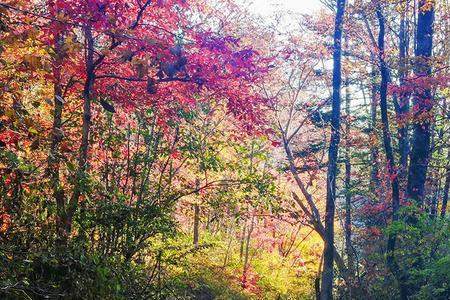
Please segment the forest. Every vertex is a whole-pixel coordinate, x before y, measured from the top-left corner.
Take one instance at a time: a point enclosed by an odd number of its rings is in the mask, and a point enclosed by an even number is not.
[[[260,300],[320,299],[403,300],[450,299],[450,223],[448,206],[450,183],[450,55],[450,0],[276,0],[274,9],[262,15],[255,10],[265,1],[229,0],[0,0],[0,299],[139,299]],[[296,2],[298,12],[285,6]],[[317,9],[307,10],[314,1]]]

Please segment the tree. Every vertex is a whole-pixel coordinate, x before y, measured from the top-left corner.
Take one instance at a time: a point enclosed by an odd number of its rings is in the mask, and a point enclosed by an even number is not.
[[[336,190],[337,162],[340,138],[340,124],[341,84],[341,67],[342,37],[342,31],[345,9],[345,0],[339,0],[337,3],[337,10],[336,14],[334,38],[333,55],[333,85],[332,106],[331,129],[332,130],[328,156],[327,189],[325,216],[324,256],[324,261],[322,274],[321,291],[321,300],[329,300],[333,299],[333,276],[334,254],[334,231]]]
[[[385,22],[381,6],[378,3],[376,10],[379,26],[378,42],[380,71],[381,75],[380,92],[380,108],[383,127],[383,140],[386,156],[389,179],[391,182],[392,204],[392,222],[396,222],[399,218],[398,216],[400,205],[400,191],[397,169],[391,142],[388,114],[387,95],[388,84],[390,80],[389,71],[384,58],[385,54]],[[399,282],[402,299],[406,299],[406,291],[403,280],[401,276],[399,267],[395,259],[394,254],[396,239],[395,233],[388,236],[387,253],[387,265]]]
[[[408,171],[408,184],[407,188],[408,198],[413,200],[420,206],[424,205],[425,189],[425,185],[430,155],[431,124],[433,116],[432,111],[433,105],[433,101],[430,88],[426,87],[417,87],[414,91],[413,99],[414,125],[410,157],[410,165]],[[416,42],[414,73],[417,79],[430,77],[432,68],[431,58],[432,58],[434,14],[435,3],[433,1],[419,0],[418,11]]]

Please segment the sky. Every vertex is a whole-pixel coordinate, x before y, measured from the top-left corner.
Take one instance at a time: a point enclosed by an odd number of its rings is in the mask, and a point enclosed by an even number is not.
[[[318,0],[252,0],[251,10],[263,16],[265,15],[269,15],[273,12],[280,9],[286,9],[298,13],[307,13],[309,14],[320,9],[324,7],[322,3]]]

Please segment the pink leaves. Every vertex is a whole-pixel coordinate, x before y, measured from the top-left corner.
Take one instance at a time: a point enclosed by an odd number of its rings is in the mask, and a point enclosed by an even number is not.
[[[390,174],[389,177],[389,181],[392,182],[398,177],[398,174],[396,173],[392,173],[394,174]]]
[[[179,151],[175,150],[173,150],[170,155],[171,158],[174,159],[179,159],[181,157],[181,153]]]
[[[443,89],[449,87],[450,77],[447,75],[437,73],[437,74],[430,76],[418,76],[414,75],[407,78],[403,84],[399,85],[391,84],[389,87],[389,93],[392,94],[401,95],[424,94],[425,90],[434,89]]]
[[[271,143],[272,146],[275,147],[280,147],[281,146],[281,142],[276,140],[272,140]]]

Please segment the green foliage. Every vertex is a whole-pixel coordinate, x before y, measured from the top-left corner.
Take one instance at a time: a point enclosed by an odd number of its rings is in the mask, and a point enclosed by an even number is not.
[[[246,218],[251,208],[268,209],[274,212],[277,206],[277,191],[273,175],[269,172],[271,164],[266,138],[239,143],[223,140],[214,136],[214,125],[199,121],[202,112],[179,111],[180,122],[163,131],[156,122],[157,118],[153,110],[134,115],[137,126],[120,126],[109,113],[100,114],[92,128],[93,138],[103,140],[98,150],[99,156],[85,172],[79,172],[75,157],[63,157],[59,187],[67,192],[64,201],[69,203],[71,187],[76,186],[83,195],[69,223],[71,228],[67,236],[61,234],[59,207],[51,196],[52,186],[29,176],[37,168],[20,158],[13,152],[2,152],[2,161],[19,175],[27,172],[27,176],[15,176],[11,189],[3,177],[1,183],[2,193],[9,196],[6,203],[18,205],[16,212],[10,204],[7,209],[12,219],[0,249],[0,298],[19,299],[63,298],[68,299],[195,299],[203,297],[222,299],[258,299],[255,294],[241,288],[242,263],[232,254],[225,268],[223,262],[229,236],[223,234],[224,228],[202,234],[202,243],[194,248],[191,238],[181,233],[173,215],[180,199],[193,188],[190,176],[210,176],[215,179],[227,178],[231,183],[207,191],[205,202],[215,215],[216,225],[225,222],[232,227]],[[258,271],[270,280],[257,283],[278,295],[287,294],[282,289],[283,278],[278,278],[275,285],[269,285],[273,276],[265,266]],[[267,257],[255,256],[253,260],[256,264]],[[224,146],[230,153],[220,152]],[[233,243],[235,254],[239,245]],[[182,162],[180,155],[188,160]]]
[[[397,243],[395,253],[395,258],[400,268],[400,272],[406,279],[406,283],[412,294],[412,299],[447,299],[450,294],[450,268],[448,267],[450,262],[450,221],[446,218],[434,217],[422,211],[414,205],[410,205],[402,208],[399,215],[399,220],[389,225],[385,231],[385,235],[394,234],[397,236]],[[373,299],[399,299],[397,282],[388,271],[384,270],[386,273],[386,279],[374,277],[375,281],[370,284],[370,288]],[[380,265],[385,263],[385,256],[372,256],[370,260],[374,262],[379,261]]]
[[[97,254],[89,254],[77,245],[53,246],[49,248],[41,248],[37,251],[24,252],[12,251],[1,251],[2,261],[2,266],[0,286],[1,290],[0,295],[6,299],[43,299],[47,298],[56,299],[62,298],[67,299],[106,299],[126,299],[138,285],[128,285],[145,276],[142,270],[130,264],[126,264],[116,258],[112,259],[102,257]]]

